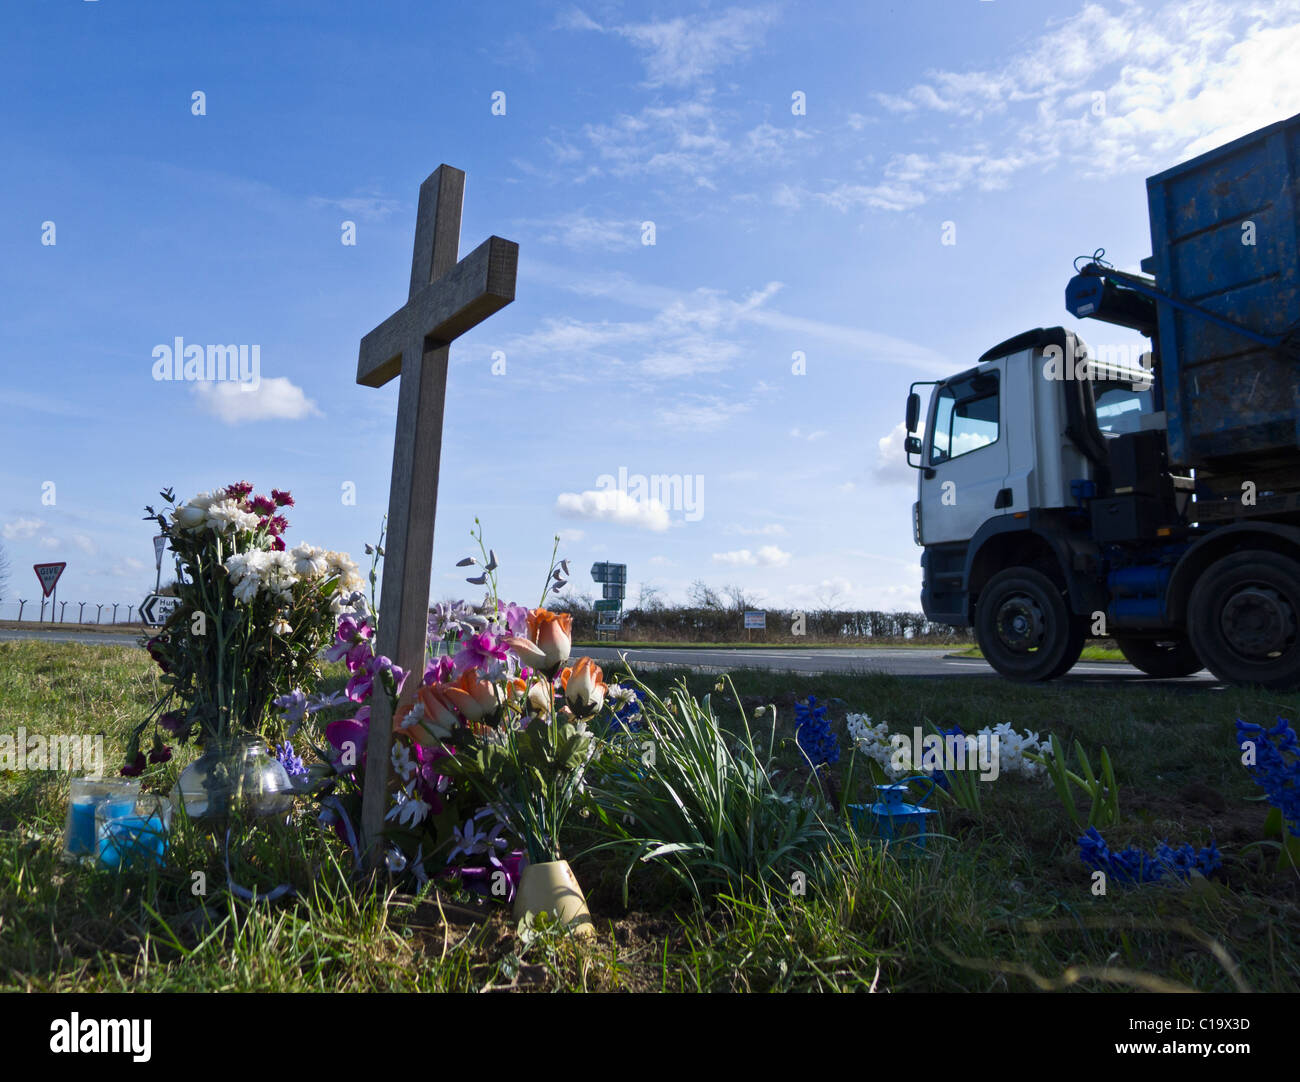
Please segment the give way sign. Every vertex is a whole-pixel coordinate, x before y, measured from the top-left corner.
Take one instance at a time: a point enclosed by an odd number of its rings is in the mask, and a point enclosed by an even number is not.
[[[34,570],[40,582],[45,597],[49,597],[53,591],[61,575],[66,567],[66,562],[34,564]]]

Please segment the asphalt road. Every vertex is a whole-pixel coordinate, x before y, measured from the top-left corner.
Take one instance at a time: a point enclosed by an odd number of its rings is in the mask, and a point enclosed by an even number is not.
[[[631,663],[659,666],[682,666],[709,671],[743,668],[759,668],[818,675],[830,672],[883,672],[906,676],[931,677],[971,676],[997,679],[997,675],[984,659],[947,657],[949,648],[849,649],[826,648],[790,649],[617,649],[605,647],[583,647],[581,652],[602,663],[616,660],[621,652]],[[1126,664],[1114,662],[1079,662],[1063,680],[1068,683],[1192,686],[1221,686],[1208,670],[1189,678],[1170,680],[1155,679]]]
[[[994,678],[998,676],[983,659],[947,657],[948,648],[848,649],[837,648],[697,649],[618,649],[607,647],[583,647],[580,652],[603,664],[616,661],[621,653],[632,663],[658,667],[687,667],[708,672],[756,667],[811,675],[845,672],[881,672],[918,677],[971,677]],[[1079,662],[1063,680],[1067,683],[1146,686],[1159,685],[1207,688],[1221,686],[1208,670],[1189,678],[1174,680],[1152,679],[1129,665],[1112,662]],[[0,641],[13,640],[71,641],[136,648],[139,639],[133,634],[74,631],[0,629]]]

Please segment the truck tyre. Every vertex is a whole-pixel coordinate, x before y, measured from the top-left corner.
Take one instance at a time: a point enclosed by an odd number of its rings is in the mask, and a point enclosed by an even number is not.
[[[1187,617],[1189,635],[1195,651],[1219,680],[1236,684],[1256,684],[1276,691],[1300,688],[1300,635],[1296,632],[1300,604],[1300,563],[1286,556],[1266,550],[1245,550],[1225,557],[1204,571],[1190,595]]]
[[[1200,671],[1205,667],[1190,642],[1183,638],[1164,640],[1117,637],[1116,641],[1125,658],[1133,667],[1150,676],[1167,678],[1188,676]]]
[[[1070,670],[1081,654],[1087,631],[1086,621],[1071,612],[1060,589],[1042,572],[1026,567],[1005,569],[993,576],[980,592],[976,608],[975,627],[979,646],[986,660],[1001,675],[1018,682],[1036,682],[1054,679]]]

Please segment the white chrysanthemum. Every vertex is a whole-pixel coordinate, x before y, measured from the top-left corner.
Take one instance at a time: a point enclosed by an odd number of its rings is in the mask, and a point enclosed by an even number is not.
[[[207,509],[203,525],[217,533],[222,534],[232,531],[249,531],[255,529],[259,521],[258,516],[242,510],[234,499],[228,498],[212,503]]]
[[[338,575],[338,588],[340,592],[350,593],[364,589],[365,583],[356,564],[346,553],[327,551],[323,555],[327,565],[328,573]]]
[[[254,575],[247,575],[235,584],[233,591],[236,601],[247,604],[254,600],[260,587],[260,580]]]
[[[297,546],[289,552],[293,559],[295,573],[302,578],[318,578],[326,573],[329,566],[325,550],[304,543]]]

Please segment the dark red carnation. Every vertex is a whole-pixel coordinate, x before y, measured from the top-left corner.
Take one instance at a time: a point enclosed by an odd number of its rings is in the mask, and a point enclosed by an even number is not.
[[[157,663],[164,674],[170,673],[170,668],[165,659],[165,656],[158,645],[160,642],[160,637],[154,637],[146,643],[147,651],[153,660]]]
[[[245,481],[241,481],[229,486],[226,491],[228,496],[237,500],[241,500],[249,495],[252,491],[254,486],[250,483]]]
[[[277,537],[287,529],[289,524],[284,516],[280,515],[276,515],[270,519],[268,528],[270,533]]]
[[[294,500],[290,493],[284,490],[272,489],[271,496],[277,506],[282,507],[294,507]]]
[[[131,777],[136,777],[142,774],[146,766],[146,760],[143,752],[139,752],[133,761],[122,767],[120,772],[122,776]]]
[[[271,515],[275,512],[277,505],[273,500],[265,496],[259,495],[252,500],[249,505],[249,511],[260,515],[267,516]]]
[[[149,762],[155,764],[160,764],[169,761],[172,757],[172,750],[170,746],[159,744],[152,749],[148,757]]]

